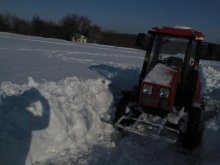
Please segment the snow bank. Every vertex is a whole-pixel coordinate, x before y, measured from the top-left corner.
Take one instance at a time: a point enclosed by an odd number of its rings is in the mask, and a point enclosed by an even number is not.
[[[207,111],[215,113],[220,112],[220,104],[219,100],[220,92],[220,62],[214,61],[202,61],[201,64],[201,68],[202,86],[202,94],[205,99],[206,103],[206,109]],[[217,131],[220,127],[219,115],[213,119],[206,123],[206,127],[211,129],[215,131]]]
[[[202,67],[203,77],[205,77],[204,93],[207,94],[211,93],[215,90],[216,90],[220,89],[220,72],[213,68],[214,67],[208,66],[204,66]]]
[[[72,159],[67,161],[70,163],[80,159],[82,164],[84,162],[83,155],[87,154],[91,146],[103,143],[107,147],[114,145],[109,139],[113,129],[112,125],[107,123],[111,120],[110,118],[112,102],[112,96],[108,88],[109,81],[98,79],[94,80],[90,79],[83,81],[74,77],[70,78],[67,78],[58,82],[51,82],[37,83],[31,78],[29,78],[28,82],[22,85],[13,84],[10,82],[3,82],[0,86],[1,95],[0,110],[0,115],[1,121],[4,117],[6,123],[11,129],[6,130],[7,136],[0,131],[0,138],[3,138],[7,142],[13,144],[15,148],[22,144],[27,144],[26,151],[30,147],[28,154],[22,157],[27,156],[26,163],[30,164],[50,162],[54,159],[56,159],[56,163],[59,162],[59,158],[63,161],[70,158]],[[12,129],[21,128],[21,130],[26,130],[27,125],[33,123],[25,123],[26,120],[26,111],[33,116],[44,116],[45,107],[47,107],[47,111],[48,121],[43,121],[47,127],[43,129],[36,129],[31,131],[29,140],[21,141],[16,136],[22,133]],[[25,111],[25,115],[21,116],[21,113],[16,113],[21,106]],[[10,109],[10,114],[3,111],[4,109]],[[17,157],[14,161],[18,163],[18,159],[22,156]],[[16,119],[25,118],[17,122],[16,124]],[[16,127],[12,128],[13,123],[17,125]],[[7,152],[4,148],[0,148],[4,150],[0,152]],[[28,104],[26,104],[26,100],[30,100]],[[11,99],[13,97],[13,102],[8,101]],[[5,153],[9,155],[14,155],[10,153]],[[28,139],[24,134],[21,135]],[[13,160],[13,157],[8,158]],[[37,95],[35,99],[31,99],[36,96]],[[29,132],[31,128],[28,127]],[[9,121],[6,119],[10,119],[10,124]],[[14,150],[10,150],[11,153]]]
[[[220,70],[219,65],[220,63],[210,65],[210,63],[209,61],[205,61],[201,64],[201,68],[202,86],[202,93],[205,98],[210,102],[211,101],[217,101],[219,100],[220,90]]]

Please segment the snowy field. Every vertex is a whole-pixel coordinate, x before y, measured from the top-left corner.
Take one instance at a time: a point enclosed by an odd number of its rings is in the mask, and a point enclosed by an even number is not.
[[[130,89],[137,82],[144,55],[144,51],[134,49],[124,48],[94,44],[84,44],[74,43],[56,39],[50,39],[6,33],[0,33],[0,146],[0,164],[4,164],[5,159],[10,158],[11,164],[68,164],[139,164],[193,164],[220,164],[220,121],[218,116],[209,120],[206,124],[202,145],[197,150],[190,154],[181,149],[178,144],[172,145],[158,141],[133,135],[129,135],[122,137],[114,128],[111,123],[114,108],[113,103],[115,90]],[[208,105],[206,110],[211,112],[219,110],[220,105],[219,101],[220,91],[220,62],[206,61],[201,61],[201,70],[203,90],[203,94]]]

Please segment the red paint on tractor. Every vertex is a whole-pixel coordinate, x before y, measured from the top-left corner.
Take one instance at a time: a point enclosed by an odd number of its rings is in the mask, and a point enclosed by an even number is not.
[[[184,28],[167,27],[166,27],[155,27],[151,30],[158,33],[163,33],[173,35],[184,37],[191,37],[200,38],[204,38],[204,35],[200,32],[193,30],[189,28],[184,29]]]
[[[177,69],[177,70],[171,68],[164,65],[162,72],[162,74],[167,76],[169,81],[165,80],[168,82],[164,83],[162,82],[164,81],[155,81],[150,79],[150,77],[144,79],[144,80],[141,85],[141,87],[139,93],[139,103],[146,108],[149,107],[162,110],[164,111],[171,112],[173,107],[176,94],[176,91],[180,81],[180,70]],[[169,94],[168,98],[164,98],[160,97],[160,89],[162,88],[167,89],[169,90]],[[143,90],[145,85],[149,85],[152,86],[152,94],[150,95],[143,93]],[[158,66],[162,65],[164,64],[157,64],[148,74],[146,77],[152,74],[152,75],[157,74],[158,70]]]

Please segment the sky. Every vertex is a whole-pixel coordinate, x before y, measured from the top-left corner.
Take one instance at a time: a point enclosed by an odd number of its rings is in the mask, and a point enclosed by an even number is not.
[[[122,33],[136,34],[140,32],[146,32],[154,26],[189,26],[196,30],[203,32],[205,35],[208,42],[220,43],[220,0],[0,0],[0,13],[8,12],[22,18],[31,19],[34,15],[38,15],[46,20],[58,21],[64,16],[72,13],[86,16],[95,24],[99,25],[104,30],[111,30]]]

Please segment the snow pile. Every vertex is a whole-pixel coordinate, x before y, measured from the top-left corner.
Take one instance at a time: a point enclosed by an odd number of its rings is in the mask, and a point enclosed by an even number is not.
[[[202,82],[202,94],[205,99],[206,103],[206,109],[208,112],[216,114],[220,109],[220,104],[219,100],[220,92],[220,73],[219,62],[211,61],[202,61],[201,65],[201,69],[202,73],[201,72]],[[216,131],[220,128],[219,115],[213,119],[206,123],[206,127]]]
[[[1,124],[0,129],[5,129],[0,132],[0,140],[7,141],[4,143],[13,144],[12,146],[5,146],[0,143],[0,154],[5,153],[6,157],[10,155],[11,163],[22,164],[26,160],[26,164],[31,164],[51,162],[56,158],[56,164],[59,160],[65,161],[66,158],[70,164],[76,161],[83,164],[85,160],[84,161],[83,155],[87,154],[93,145],[103,144],[107,147],[114,146],[114,143],[109,140],[114,127],[107,122],[110,120],[112,101],[112,96],[108,88],[109,81],[101,79],[93,80],[91,79],[83,81],[75,77],[71,78],[67,78],[58,82],[51,82],[37,83],[30,77],[28,83],[21,85],[13,84],[10,82],[3,82],[0,87],[1,94],[0,111],[0,116]],[[16,148],[22,148],[23,145],[23,150],[17,151]],[[12,151],[21,153],[16,156],[16,152],[13,155]],[[0,158],[2,163],[5,158]],[[37,123],[32,123],[34,120]],[[38,122],[35,120],[41,120]]]
[[[214,69],[213,67],[209,66],[203,66],[202,69],[203,75],[205,78],[205,87],[204,92],[207,96],[210,92],[211,93],[216,90],[220,89],[220,72]]]
[[[202,66],[202,75],[201,73],[202,79],[202,92],[203,96],[207,99],[208,102],[216,102],[216,105],[219,99],[220,91],[220,73],[219,68],[212,66],[207,65],[204,63],[200,66]]]

